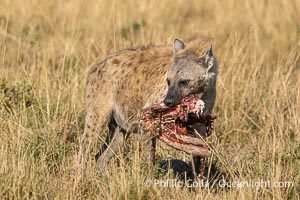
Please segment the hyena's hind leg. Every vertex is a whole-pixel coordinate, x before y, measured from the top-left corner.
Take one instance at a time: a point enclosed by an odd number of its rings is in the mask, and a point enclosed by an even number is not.
[[[111,118],[109,126],[109,132],[103,145],[101,149],[96,155],[96,159],[98,166],[99,164],[100,171],[104,171],[107,165],[113,156],[117,154],[120,150],[125,139],[125,136],[126,132],[118,126],[115,122],[113,118]]]
[[[93,151],[96,144],[98,140],[98,136],[104,132],[106,128],[110,113],[110,108],[108,108],[104,106],[102,106],[101,113],[98,113],[96,107],[92,107],[91,109],[87,109],[87,111],[85,119],[85,127],[83,137],[82,136],[81,143],[79,153],[79,159],[80,165],[82,165]]]
[[[95,156],[96,161],[98,161],[98,160],[103,153],[107,150],[108,146],[111,142],[113,138],[115,133],[115,129],[117,128],[117,125],[113,117],[111,116],[110,115],[110,119],[108,123],[108,129],[109,131],[101,148],[97,153]]]

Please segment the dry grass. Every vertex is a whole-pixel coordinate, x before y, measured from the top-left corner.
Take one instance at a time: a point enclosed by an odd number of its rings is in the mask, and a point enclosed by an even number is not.
[[[210,199],[251,199],[256,198],[299,199],[300,183],[300,42],[300,0],[266,1],[246,1],[230,0],[217,2],[213,1],[156,0],[148,1],[130,0],[126,1],[34,0],[23,1],[13,0],[1,0],[0,5],[0,128],[0,196],[9,199],[97,199],[160,199],[164,198],[173,199],[203,198]],[[93,65],[113,51],[124,48],[149,43],[170,44],[175,37],[188,38],[196,34],[203,34],[212,38],[220,69],[218,84],[218,95],[215,112],[218,116],[215,133],[210,139],[210,143],[215,147],[218,156],[214,155],[211,161],[227,174],[230,181],[248,180],[293,181],[294,187],[232,188],[221,191],[215,191],[211,188],[180,189],[155,186],[147,187],[143,184],[144,180],[154,178],[148,173],[138,152],[133,151],[128,159],[121,155],[110,164],[110,169],[101,175],[92,161],[82,177],[76,173],[77,165],[75,159],[79,146],[78,139],[83,130],[84,117],[83,97],[86,74]],[[190,157],[181,152],[165,148],[160,144],[159,154],[161,158],[178,158],[188,161]]]

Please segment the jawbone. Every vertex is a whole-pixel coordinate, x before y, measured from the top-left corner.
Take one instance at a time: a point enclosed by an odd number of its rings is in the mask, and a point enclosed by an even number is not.
[[[209,135],[213,129],[213,120],[216,118],[209,115],[203,115],[204,103],[201,99],[197,98],[193,95],[184,98],[178,106],[174,107],[168,107],[163,103],[155,104],[152,106],[143,110],[142,118],[140,122],[141,126],[144,131],[149,131],[152,135],[156,136],[170,146],[176,149],[184,151],[193,155],[197,155],[205,157],[210,156],[211,152],[203,139],[194,129],[190,128],[191,125],[196,123],[201,124],[206,126],[206,134]]]

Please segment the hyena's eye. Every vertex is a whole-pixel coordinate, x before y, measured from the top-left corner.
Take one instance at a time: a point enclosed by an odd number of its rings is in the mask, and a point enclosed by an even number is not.
[[[169,79],[165,80],[167,81],[167,84],[169,87],[170,83]]]
[[[179,82],[179,86],[184,87],[188,85],[190,81],[191,80],[182,80],[180,81]]]

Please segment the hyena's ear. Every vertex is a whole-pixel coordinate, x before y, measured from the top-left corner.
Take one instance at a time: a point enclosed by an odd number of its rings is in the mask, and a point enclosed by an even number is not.
[[[206,63],[207,70],[208,72],[211,68],[212,66],[213,68],[214,62],[214,58],[213,51],[211,43],[209,46],[203,53],[200,57],[200,60],[204,61],[205,65]]]
[[[185,47],[184,41],[180,39],[176,38],[175,39],[173,45],[173,54],[176,55],[174,54],[180,50],[184,49]]]

